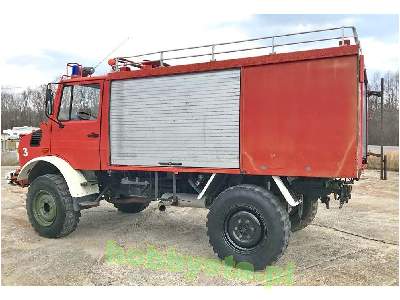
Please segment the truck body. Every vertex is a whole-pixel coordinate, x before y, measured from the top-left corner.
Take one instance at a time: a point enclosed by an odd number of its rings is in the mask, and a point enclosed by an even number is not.
[[[367,148],[366,133],[367,128],[364,63],[356,33],[352,44],[342,36],[341,45],[334,47],[222,60],[213,60],[205,62],[171,66],[163,61],[163,51],[158,61],[135,62],[127,58],[117,58],[109,61],[113,71],[103,76],[92,76],[78,64],[72,64],[72,74],[66,76],[58,83],[54,98],[49,89],[45,106],[49,119],[40,125],[40,130],[20,138],[19,155],[21,168],[13,177],[22,185],[29,185],[45,176],[61,176],[68,189],[74,213],[99,204],[100,200],[110,201],[123,212],[138,212],[146,207],[150,201],[159,201],[160,211],[169,206],[209,207],[209,240],[220,258],[233,254],[237,261],[249,261],[257,270],[277,259],[287,244],[288,226],[301,229],[316,212],[316,205],[318,198],[329,207],[329,193],[337,194],[342,205],[350,199],[351,183],[359,178],[366,161]],[[277,218],[264,206],[269,201],[274,212],[284,219],[284,225],[277,234],[282,240],[273,244],[282,251],[271,250],[269,255],[259,254],[267,248],[267,230],[273,232],[276,225],[264,220]],[[46,200],[36,200],[33,191],[30,202],[40,201],[43,216],[46,220]],[[61,231],[49,233],[41,228],[37,232],[48,237],[62,236]],[[34,203],[31,224],[36,227]],[[250,225],[238,233],[242,222]],[[218,236],[225,236],[223,245],[219,245]],[[243,204],[238,199],[243,198],[250,197]],[[264,203],[256,197],[268,199]]]
[[[21,156],[21,166],[37,155],[42,155],[43,148],[47,148],[50,155],[56,155],[68,161],[76,170],[142,170],[180,172],[193,172],[292,176],[357,178],[362,168],[362,160],[365,156],[365,140],[362,136],[362,114],[364,104],[362,59],[358,45],[308,51],[180,66],[111,73],[106,76],[67,79],[61,83],[66,86],[81,85],[97,85],[99,90],[99,116],[97,120],[64,120],[64,129],[51,122],[42,125],[42,143],[31,149],[32,155]],[[58,114],[62,92],[61,84],[56,96],[54,115]],[[97,138],[87,137],[91,132],[98,134]],[[163,162],[172,163],[166,167]]]

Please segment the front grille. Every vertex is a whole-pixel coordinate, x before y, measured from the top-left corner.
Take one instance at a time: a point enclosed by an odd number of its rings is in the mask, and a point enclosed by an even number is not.
[[[39,146],[40,144],[41,139],[42,135],[42,131],[40,130],[36,130],[38,131],[34,131],[32,134],[30,142],[30,146]]]

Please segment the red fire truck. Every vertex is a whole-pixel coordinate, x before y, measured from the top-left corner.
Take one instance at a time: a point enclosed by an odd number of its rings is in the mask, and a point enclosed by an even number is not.
[[[162,212],[169,206],[208,208],[207,231],[213,251],[222,259],[231,255],[237,263],[248,262],[256,271],[277,260],[287,248],[290,232],[305,228],[317,213],[318,199],[328,207],[331,193],[343,205],[351,198],[351,184],[359,178],[366,161],[367,148],[366,133],[367,125],[364,61],[355,27],[341,27],[314,31],[271,36],[248,40],[155,52],[135,56],[110,58],[111,71],[107,75],[93,76],[94,69],[75,63],[67,64],[67,74],[60,79],[54,96],[52,83],[48,85],[45,108],[47,119],[38,130],[21,138],[19,149],[20,168],[11,175],[13,181],[29,187],[26,204],[27,214],[34,229],[42,236],[53,238],[66,236],[76,229],[82,210],[99,205],[101,199],[110,202],[120,211],[126,213],[140,213],[154,200]],[[318,45],[327,41],[335,43],[327,47],[297,50],[299,45]],[[170,63],[205,57],[208,61],[176,64]],[[254,50],[263,51],[262,55],[239,56]],[[275,51],[295,45],[295,51]],[[239,47],[248,42],[257,43],[252,47]],[[307,38],[311,34],[326,34],[317,38]],[[236,57],[219,59],[235,52]],[[194,50],[203,50],[201,54],[193,54]]]

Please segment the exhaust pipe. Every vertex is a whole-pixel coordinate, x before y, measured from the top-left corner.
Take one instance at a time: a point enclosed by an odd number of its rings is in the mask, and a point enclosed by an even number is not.
[[[158,205],[158,207],[159,211],[164,212],[166,209],[166,205],[162,202],[160,201]]]
[[[169,199],[161,198],[158,204],[158,207],[159,211],[163,212],[166,211],[166,207],[169,206],[178,206],[176,201],[173,201],[173,199]]]
[[[205,198],[201,197],[203,198],[198,199],[198,195],[195,194],[179,193],[176,194],[176,198],[175,201],[172,193],[164,193],[161,197],[158,207],[160,211],[165,211],[167,206],[186,207],[201,208],[205,208]]]

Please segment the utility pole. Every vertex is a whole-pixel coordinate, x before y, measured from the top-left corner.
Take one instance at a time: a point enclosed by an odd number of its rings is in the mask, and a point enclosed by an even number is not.
[[[381,179],[384,180],[384,170],[383,172],[384,166],[384,154],[383,145],[384,141],[383,130],[383,92],[384,80],[385,79],[381,78],[381,89],[380,93],[381,103],[380,126],[380,130],[381,134],[380,138],[381,146]]]
[[[380,158],[380,179],[383,180],[387,180],[387,160],[385,155],[384,154],[384,149],[383,145],[384,141],[384,128],[383,123],[384,93],[384,78],[381,78],[381,82],[380,91],[368,91],[367,95],[369,96],[373,96],[380,97],[381,100],[380,105]]]

